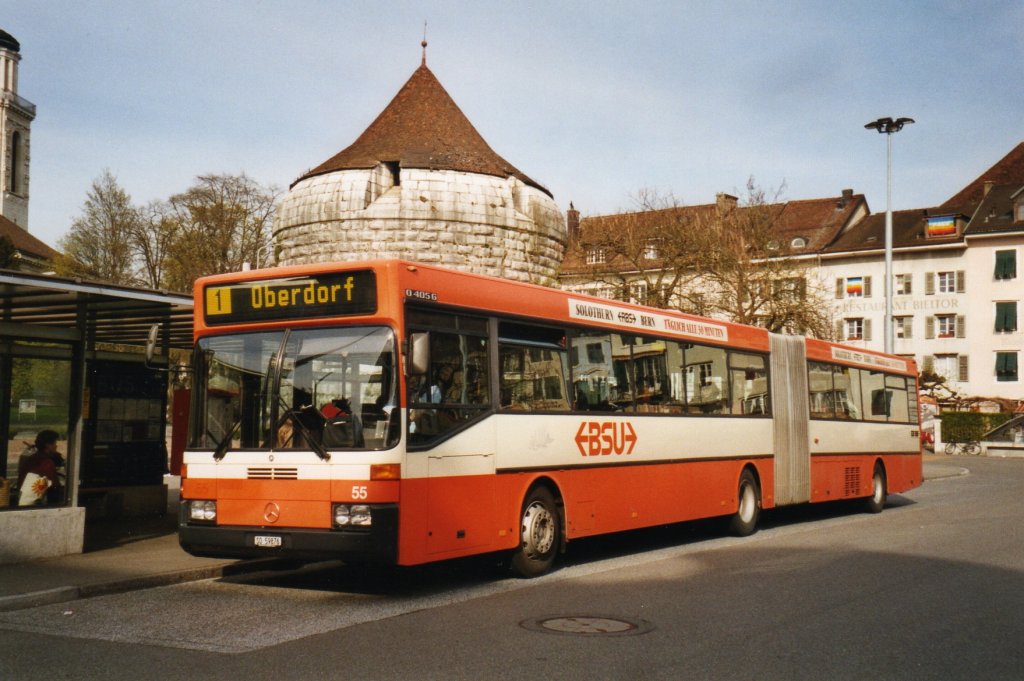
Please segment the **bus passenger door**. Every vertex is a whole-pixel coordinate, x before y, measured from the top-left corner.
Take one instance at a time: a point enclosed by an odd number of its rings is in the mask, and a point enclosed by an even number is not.
[[[810,495],[809,400],[805,341],[802,337],[770,334],[771,361],[770,366],[772,385],[772,407],[774,435],[775,504],[782,505],[809,502]]]

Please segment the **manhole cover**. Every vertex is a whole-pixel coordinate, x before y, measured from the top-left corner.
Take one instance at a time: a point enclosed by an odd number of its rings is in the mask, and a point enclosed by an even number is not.
[[[636,620],[619,617],[598,616],[590,615],[578,615],[574,616],[554,616],[532,619],[521,622],[521,626],[530,630],[548,633],[584,636],[615,636],[634,635],[646,633],[652,629],[652,625],[642,620]]]

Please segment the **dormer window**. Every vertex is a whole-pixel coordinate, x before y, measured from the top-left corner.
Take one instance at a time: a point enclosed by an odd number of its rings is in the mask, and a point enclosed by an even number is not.
[[[801,249],[806,248],[808,243],[806,238],[800,236],[794,237],[791,241],[791,248],[796,249]]]
[[[957,223],[954,215],[948,215],[944,216],[935,216],[927,218],[926,235],[929,238],[939,238],[953,236],[957,235]]]
[[[598,248],[592,248],[587,251],[586,262],[588,264],[601,264],[606,262],[606,254],[604,249]]]
[[[660,239],[656,238],[651,238],[646,241],[643,253],[643,258],[647,260],[656,260],[659,256],[659,247]]]

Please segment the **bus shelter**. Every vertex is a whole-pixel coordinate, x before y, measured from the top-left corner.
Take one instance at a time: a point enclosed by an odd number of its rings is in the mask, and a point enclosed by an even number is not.
[[[167,500],[163,477],[167,469],[166,431],[169,375],[167,359],[170,348],[189,349],[192,343],[192,298],[188,295],[65,278],[0,270],[0,563],[82,552],[87,507],[92,515],[129,513],[133,510],[163,512]],[[38,433],[55,430],[62,459],[62,482],[33,504],[26,504],[18,488],[19,463],[23,469]],[[142,351],[153,325],[158,325],[157,345],[164,351],[148,363]]]

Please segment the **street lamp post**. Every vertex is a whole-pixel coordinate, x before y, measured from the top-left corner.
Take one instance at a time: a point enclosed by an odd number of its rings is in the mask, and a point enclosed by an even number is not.
[[[864,125],[868,129],[875,129],[878,133],[887,135],[887,200],[884,242],[885,248],[885,287],[884,349],[886,353],[892,353],[894,345],[893,309],[892,237],[892,134],[901,131],[905,124],[914,123],[913,119],[905,117],[894,119],[886,116]]]

